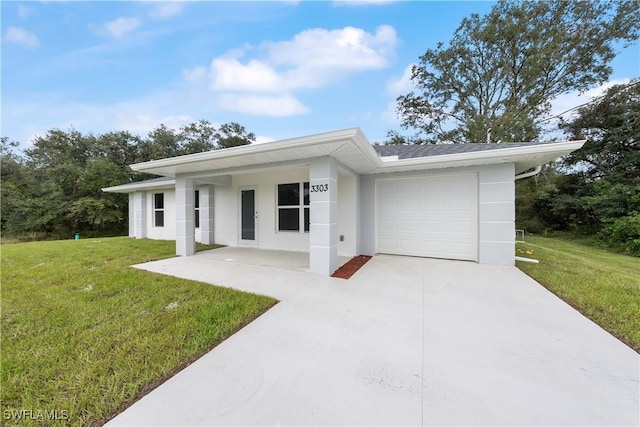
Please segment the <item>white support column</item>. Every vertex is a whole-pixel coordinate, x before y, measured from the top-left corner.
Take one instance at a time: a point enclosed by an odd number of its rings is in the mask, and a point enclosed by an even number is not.
[[[147,238],[147,203],[146,192],[142,191],[138,191],[134,193],[133,197],[134,213],[133,211],[134,225],[134,237],[138,239]]]
[[[214,244],[214,185],[206,185],[199,188],[200,218],[201,242],[204,244]]]
[[[310,271],[316,273],[330,275],[337,269],[337,247],[338,239],[337,216],[337,200],[338,196],[337,179],[337,166],[334,159],[330,157],[324,157],[311,160],[310,167],[310,255]]]
[[[192,179],[176,176],[175,191],[176,217],[176,254],[180,256],[189,256],[195,254],[195,238],[194,215],[194,183]]]
[[[135,237],[135,208],[134,193],[128,193],[128,237]]]

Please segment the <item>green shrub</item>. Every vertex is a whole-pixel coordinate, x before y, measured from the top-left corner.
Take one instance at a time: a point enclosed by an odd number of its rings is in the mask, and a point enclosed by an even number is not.
[[[606,240],[610,245],[621,248],[627,253],[634,256],[640,256],[640,213],[634,212],[627,216],[607,220],[605,226],[600,234],[602,238]]]

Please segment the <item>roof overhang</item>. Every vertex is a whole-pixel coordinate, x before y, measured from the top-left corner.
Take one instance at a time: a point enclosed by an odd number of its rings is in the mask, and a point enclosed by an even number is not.
[[[159,175],[174,177],[179,174],[194,174],[258,166],[267,166],[271,164],[286,163],[293,163],[317,157],[330,156],[335,158],[348,168],[359,173],[366,173],[374,170],[380,164],[379,157],[359,128],[343,130],[260,144],[248,145],[151,161],[131,165],[132,170]]]
[[[486,151],[481,151],[451,154],[414,158],[384,161],[376,173],[387,173],[420,170],[475,166],[508,163],[515,163],[515,174],[520,173],[535,167],[552,161],[562,156],[570,153],[584,146],[585,140],[575,141],[539,144],[535,145],[511,147],[506,142],[504,148]]]
[[[175,179],[161,180],[163,181],[153,180],[137,182],[115,186],[112,187],[102,188],[102,191],[106,192],[115,193],[133,193],[137,191],[150,190],[175,189]]]
[[[330,156],[352,171],[359,174],[372,174],[508,163],[514,163],[516,174],[543,164],[547,163],[582,147],[585,141],[577,141],[537,144],[510,147],[506,142],[504,148],[491,150],[429,156],[409,159],[381,158],[358,127],[343,130],[260,144],[248,145],[151,161],[131,165],[132,170],[169,177],[180,175],[200,176],[240,172],[244,170],[255,170],[260,168],[283,167],[303,164],[312,158]],[[134,188],[132,183],[124,186],[112,187],[104,191],[130,189],[134,191],[145,187]]]

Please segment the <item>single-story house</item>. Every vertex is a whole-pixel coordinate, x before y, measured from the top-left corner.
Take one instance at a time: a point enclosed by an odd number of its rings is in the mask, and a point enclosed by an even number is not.
[[[131,165],[133,170],[162,176],[155,179],[107,188],[103,191],[129,194],[129,235],[136,238],[175,239],[177,256],[194,255],[196,241],[268,249],[309,252],[309,271],[329,275],[337,269],[338,256],[373,255],[379,253],[473,261],[486,264],[514,265],[515,260],[515,180],[537,173],[539,166],[580,148],[585,141],[550,143],[487,143],[397,146],[372,146],[358,127],[285,140],[155,160]]]

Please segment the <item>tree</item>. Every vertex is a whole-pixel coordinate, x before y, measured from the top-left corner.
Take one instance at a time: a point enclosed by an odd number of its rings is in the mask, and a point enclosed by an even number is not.
[[[640,30],[640,3],[633,1],[516,1],[508,0],[497,3],[487,16],[481,17],[475,14],[463,20],[447,46],[440,42],[435,49],[428,49],[412,70],[412,80],[417,90],[399,97],[397,110],[403,129],[415,129],[420,140],[428,142],[484,142],[490,129],[494,140],[511,141],[527,141],[535,139],[541,132],[536,120],[550,111],[550,101],[559,95],[572,91],[584,91],[607,80],[611,73],[610,62],[614,57],[616,43],[623,42],[625,47],[638,38]]]
[[[232,122],[221,125],[216,135],[217,143],[219,149],[228,148],[237,146],[250,144],[256,141],[255,135],[249,131],[249,134],[243,126],[235,122]]]
[[[570,173],[582,175],[592,191],[588,197],[583,197],[584,202],[599,220],[601,225],[600,236],[613,245],[623,246],[629,253],[640,255],[640,80],[635,80],[626,85],[617,85],[612,87],[597,101],[581,108],[577,117],[560,126],[574,138],[587,138],[586,142],[582,149],[569,155],[563,163]]]
[[[180,129],[180,134],[184,144],[182,150],[184,154],[189,154],[201,152],[210,151],[216,148],[217,141],[216,136],[216,128],[208,121],[204,120],[200,120],[184,126]]]
[[[603,97],[579,109],[578,116],[567,122],[561,123],[560,127],[574,139],[588,139],[582,149],[572,153],[564,159],[564,165],[569,168],[577,168],[584,171],[590,180],[605,178],[618,182],[626,182],[640,178],[640,78],[627,84],[613,86],[607,90]]]
[[[183,138],[181,134],[163,124],[162,124],[150,132],[145,140],[143,140],[140,149],[140,161],[146,161],[179,156],[183,154],[182,145]]]

